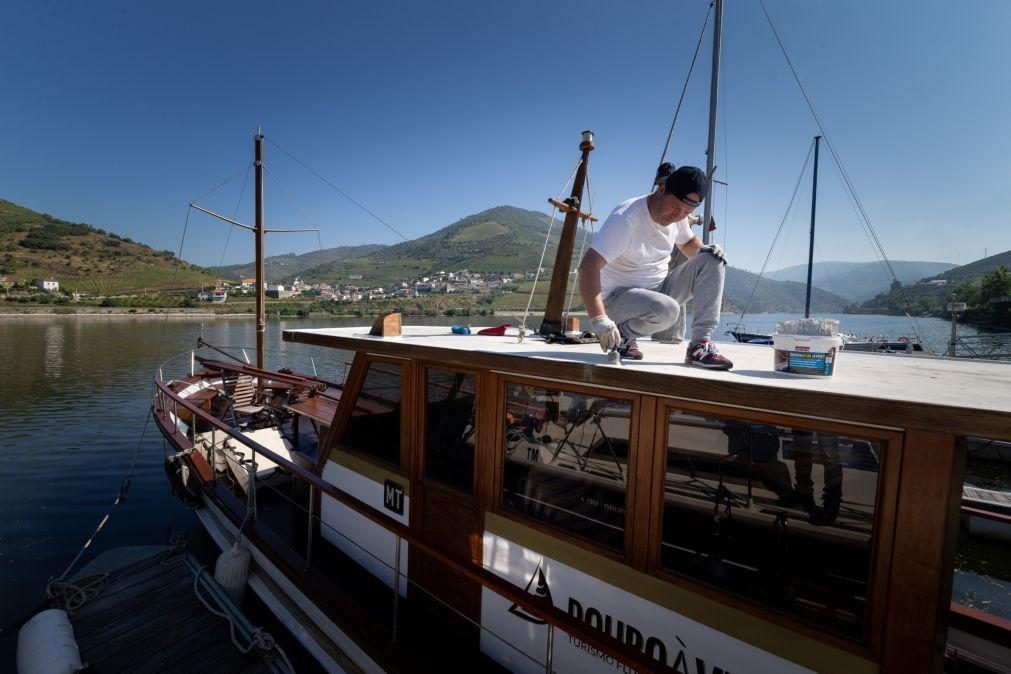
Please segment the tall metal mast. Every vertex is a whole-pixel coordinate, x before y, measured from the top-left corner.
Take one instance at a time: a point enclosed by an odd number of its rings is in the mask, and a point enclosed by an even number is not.
[[[814,136],[814,161],[812,195],[808,269],[807,272],[807,283],[805,309],[805,318],[810,318],[810,309],[812,286],[813,260],[815,235],[816,208],[819,150],[821,136]]]
[[[715,168],[715,149],[717,125],[717,118],[721,49],[723,6],[723,0],[715,0],[715,18],[713,40],[713,51],[710,96],[710,109],[707,150],[707,165],[706,174],[710,181],[709,192],[704,204],[703,233],[703,244],[710,244],[710,228],[712,216],[713,189]]]
[[[263,135],[258,128],[254,141],[255,193],[255,233],[256,285],[256,368],[264,368],[265,308],[265,295],[264,236],[265,232],[264,221],[263,164]]]

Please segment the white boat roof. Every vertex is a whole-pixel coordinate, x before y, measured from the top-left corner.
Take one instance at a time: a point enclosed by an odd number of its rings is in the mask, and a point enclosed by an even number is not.
[[[537,335],[529,335],[520,344],[517,329],[509,329],[504,337],[453,334],[448,326],[404,326],[400,337],[369,336],[369,326],[284,330],[285,341],[439,361],[583,383],[684,398],[687,394],[701,401],[812,415],[812,403],[825,395],[826,400],[875,407],[859,415],[881,425],[901,428],[941,426],[935,430],[957,433],[948,417],[954,414],[964,434],[1011,440],[1011,363],[892,354],[845,352],[839,354],[833,376],[810,378],[774,371],[772,346],[719,342],[720,351],[735,363],[731,371],[714,371],[684,364],[685,344],[666,344],[640,339],[641,361],[625,361],[620,365],[609,364],[597,344],[577,345],[548,344]],[[890,411],[896,406],[906,410],[915,405],[918,417],[944,411],[933,424],[905,424]],[[829,406],[817,417],[857,420],[851,414],[836,415]],[[996,436],[985,434],[998,428]]]

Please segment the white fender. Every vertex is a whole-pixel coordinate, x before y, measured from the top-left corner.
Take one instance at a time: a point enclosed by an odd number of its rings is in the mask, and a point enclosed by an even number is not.
[[[79,650],[67,612],[61,609],[49,609],[36,615],[19,630],[16,661],[18,674],[72,674],[83,668]]]

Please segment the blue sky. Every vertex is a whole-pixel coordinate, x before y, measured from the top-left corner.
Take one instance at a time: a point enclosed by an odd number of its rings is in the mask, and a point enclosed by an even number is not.
[[[654,2],[557,2],[285,2],[11,2],[0,13],[0,197],[71,220],[87,222],[163,249],[178,249],[187,203],[249,164],[256,125],[270,138],[412,239],[500,203],[547,211],[546,197],[556,195],[575,165],[580,130],[594,128],[598,147],[590,159],[594,211],[605,216],[618,201],[647,191],[707,7],[706,0]],[[996,0],[963,2],[765,0],[890,258],[962,262],[1010,249],[1011,63],[1011,3]],[[730,185],[715,196],[714,211],[732,264],[757,271],[761,267],[816,129],[756,1],[726,0],[718,176]],[[306,218],[289,202],[285,189],[322,229],[323,246],[402,240],[268,144],[267,223],[306,227]],[[826,152],[821,155],[817,260],[871,260],[875,258]],[[671,161],[704,166],[710,58],[707,39],[671,146]],[[226,224],[193,216],[183,258],[215,266],[225,250]],[[770,269],[805,262],[810,193],[807,177],[784,242],[773,254]],[[252,201],[241,177],[199,203],[249,221]],[[317,249],[312,235],[273,235],[267,254]],[[234,232],[224,257],[226,263],[250,259],[247,233]]]

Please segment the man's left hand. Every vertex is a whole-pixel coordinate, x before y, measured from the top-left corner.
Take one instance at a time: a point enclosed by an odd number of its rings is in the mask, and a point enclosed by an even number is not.
[[[725,253],[720,245],[716,243],[704,246],[699,249],[699,253],[708,253],[714,256],[724,264],[727,264]]]

